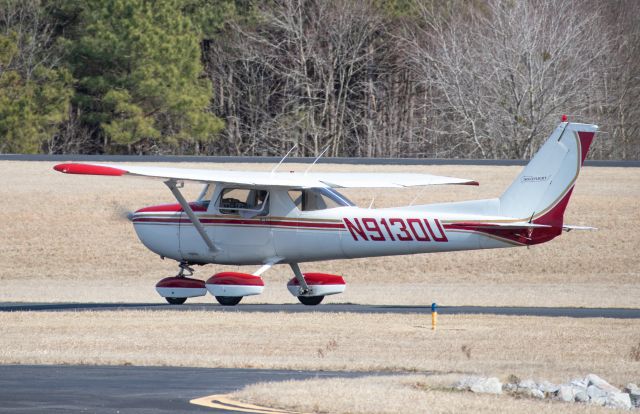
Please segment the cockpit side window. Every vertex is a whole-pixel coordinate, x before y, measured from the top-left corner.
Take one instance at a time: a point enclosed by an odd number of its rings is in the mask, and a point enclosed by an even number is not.
[[[268,202],[269,194],[267,190],[238,188],[224,188],[221,192],[217,202],[218,210],[223,214],[237,214],[245,217],[262,216],[268,214]]]
[[[312,189],[295,190],[291,190],[287,193],[295,206],[301,211],[312,211],[329,209],[346,206],[352,206],[353,204],[345,197],[332,190],[324,188],[310,188]]]

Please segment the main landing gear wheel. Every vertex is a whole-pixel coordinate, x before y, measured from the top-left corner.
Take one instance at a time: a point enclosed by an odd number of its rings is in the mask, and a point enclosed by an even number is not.
[[[187,299],[186,297],[179,298],[171,297],[167,297],[165,298],[168,303],[172,305],[180,305],[185,303]]]
[[[218,301],[220,305],[225,306],[234,306],[238,304],[241,300],[243,296],[236,296],[238,297],[232,296],[215,296],[216,300]]]
[[[298,300],[304,305],[309,306],[314,306],[320,304],[324,298],[324,296],[298,296]]]

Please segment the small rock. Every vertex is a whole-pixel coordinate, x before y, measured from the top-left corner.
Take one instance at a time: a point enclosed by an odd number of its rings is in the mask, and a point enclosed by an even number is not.
[[[485,377],[470,376],[461,378],[454,386],[457,390],[467,390],[471,391],[475,393],[481,393],[502,394],[502,384],[497,378],[493,377],[489,378]]]
[[[587,380],[583,379],[573,379],[569,384],[575,387],[581,388],[586,390],[587,386],[589,385]]]
[[[517,393],[517,394],[533,398],[538,398],[542,399],[546,396],[543,392],[536,388],[518,388]]]
[[[640,408],[640,389],[636,384],[632,383],[628,384],[625,389],[629,394],[632,406],[636,408]]]
[[[543,392],[546,393],[554,393],[558,391],[559,390],[559,386],[550,382],[545,380],[546,381],[544,381],[538,385],[538,389]]]
[[[544,399],[545,397],[545,396],[544,392],[538,389],[532,389],[530,393],[532,397],[540,399]]]
[[[589,397],[586,391],[580,388],[573,388],[575,396],[575,398],[574,396],[576,402],[587,402],[589,401]]]
[[[503,385],[503,391],[510,392],[515,392],[517,389],[518,388],[516,384],[512,383],[507,383]]]
[[[520,381],[518,384],[518,388],[529,389],[535,389],[538,387],[537,386],[536,382],[530,379],[525,379],[527,380]]]
[[[588,385],[593,385],[604,391],[609,392],[615,392],[619,393],[620,391],[619,389],[613,386],[603,379],[598,376],[594,374],[589,374],[585,379],[588,383]]]
[[[607,396],[605,406],[607,407],[621,409],[630,409],[632,406],[630,395],[628,393],[616,392],[610,392]]]
[[[479,377],[471,376],[461,377],[454,385],[454,388],[458,390],[469,390],[472,384],[476,382],[478,378]]]
[[[495,377],[491,377],[489,378],[480,378],[476,383],[471,386],[470,390],[475,393],[479,393],[500,394],[502,393],[502,383]]]
[[[587,389],[587,394],[589,398],[590,403],[603,406],[607,400],[607,392],[601,389],[595,385],[590,385]]]
[[[557,392],[557,396],[561,401],[568,402],[573,402],[575,398],[575,392],[573,387],[569,385],[561,385],[558,390]]]

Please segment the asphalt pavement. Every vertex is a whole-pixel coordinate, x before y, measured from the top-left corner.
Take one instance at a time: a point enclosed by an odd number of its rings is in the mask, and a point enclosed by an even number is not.
[[[214,394],[225,394],[252,383],[267,381],[299,380],[320,377],[352,377],[365,375],[364,373],[239,369],[120,366],[47,366],[7,365],[0,367],[0,413],[24,414],[29,413],[96,413],[100,414],[131,413],[141,414],[186,413],[226,413],[230,412],[191,404],[189,400]],[[188,352],[188,343],[184,349],[176,352]]]
[[[195,304],[171,305],[162,302],[154,303],[23,303],[19,302],[13,303],[0,303],[0,312],[33,311],[81,311],[85,310],[98,311],[139,310],[188,311],[237,312],[268,312],[307,313],[311,312],[332,313],[395,313],[404,314],[415,313],[422,314],[431,313],[431,305],[425,306],[340,304],[323,304],[316,306],[307,306],[300,304],[242,304],[231,307],[220,306],[216,303],[205,304],[199,303]],[[515,307],[493,306],[437,306],[438,313],[442,315],[469,314],[557,317],[640,319],[640,309],[634,308],[589,308],[567,307]]]

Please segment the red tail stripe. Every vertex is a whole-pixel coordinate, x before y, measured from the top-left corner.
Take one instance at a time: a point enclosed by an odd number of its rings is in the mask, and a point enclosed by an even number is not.
[[[581,147],[581,153],[582,157],[581,161],[581,165],[583,165],[586,158],[588,154],[589,150],[594,138],[595,134],[594,132],[578,131],[578,135]]]

